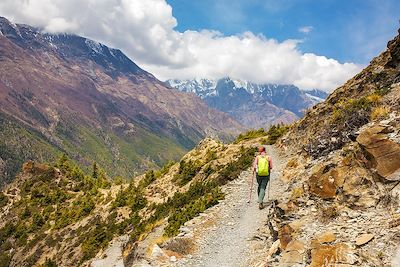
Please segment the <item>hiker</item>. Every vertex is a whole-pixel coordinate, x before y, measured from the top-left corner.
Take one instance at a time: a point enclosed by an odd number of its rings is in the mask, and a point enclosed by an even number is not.
[[[258,197],[259,209],[263,209],[264,207],[263,202],[265,194],[265,190],[270,179],[270,172],[272,168],[272,161],[270,157],[266,154],[266,151],[264,146],[260,146],[262,147],[259,147],[259,154],[255,157],[253,165],[253,178],[255,173],[256,175],[256,180],[258,184]]]

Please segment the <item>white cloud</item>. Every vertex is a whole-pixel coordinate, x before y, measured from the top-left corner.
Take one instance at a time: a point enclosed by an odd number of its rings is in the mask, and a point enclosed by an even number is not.
[[[281,42],[248,32],[239,35],[225,36],[219,32],[207,30],[178,32],[174,29],[178,23],[172,15],[172,8],[163,0],[43,0],[1,0],[0,5],[0,14],[16,22],[20,22],[42,27],[48,32],[67,32],[79,34],[91,38],[122,50],[135,62],[161,79],[174,78],[184,79],[197,77],[216,78],[227,76],[257,82],[294,84],[304,89],[318,88],[329,91],[337,87],[360,70],[360,66],[350,63],[342,64],[335,60],[312,54],[302,54],[298,49],[298,40],[288,40]]]
[[[298,30],[299,32],[307,34],[309,33],[313,30],[313,26],[302,26],[304,27],[300,27]]]

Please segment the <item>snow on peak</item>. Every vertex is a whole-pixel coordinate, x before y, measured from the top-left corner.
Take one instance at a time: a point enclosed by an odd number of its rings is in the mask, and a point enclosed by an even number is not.
[[[195,78],[197,79],[189,80],[167,80],[166,82],[172,87],[184,92],[190,92],[194,93],[202,98],[206,97],[207,96],[211,96],[216,95],[216,90],[215,90],[217,82],[214,80],[205,79],[201,78]]]
[[[99,54],[103,54],[103,45],[97,42],[92,40],[86,39],[85,42],[88,47],[96,53]]]
[[[218,95],[217,84],[221,82],[221,85],[228,85],[233,92],[239,89],[243,89],[252,94],[261,94],[267,97],[272,97],[277,94],[283,94],[290,93],[294,89],[299,90],[299,94],[306,96],[309,100],[315,103],[323,101],[324,96],[310,91],[302,91],[291,85],[265,84],[259,84],[251,82],[244,80],[237,79],[233,79],[229,77],[225,77],[218,80],[213,80],[209,79],[199,78],[184,80],[179,80],[175,79],[166,81],[170,86],[184,92],[190,92],[194,93],[202,98]]]

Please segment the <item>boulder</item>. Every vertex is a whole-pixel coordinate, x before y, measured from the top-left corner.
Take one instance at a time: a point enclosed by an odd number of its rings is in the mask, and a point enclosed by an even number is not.
[[[286,252],[293,251],[298,251],[300,253],[304,253],[305,249],[305,244],[297,240],[292,240],[286,247]]]
[[[152,249],[151,252],[151,258],[158,260],[164,260],[168,258],[168,257],[162,249],[156,244],[155,244]]]
[[[278,252],[280,247],[280,240],[278,240],[280,239],[276,240],[270,248],[268,252],[268,256],[272,256]]]
[[[312,244],[319,244],[334,242],[336,239],[336,237],[334,233],[330,231],[326,232],[325,232],[317,236],[312,242]],[[317,245],[313,245],[315,246]]]
[[[322,245],[318,246],[311,251],[311,262],[310,267],[332,266],[336,266],[336,264],[353,264],[355,261],[355,256],[352,249],[346,244],[342,243],[339,243],[334,245]]]
[[[367,243],[373,239],[374,237],[374,235],[372,234],[363,234],[358,237],[357,236],[356,242],[355,240],[357,246],[361,246]]]
[[[285,250],[287,246],[292,240],[292,234],[293,230],[288,224],[286,225],[285,225],[279,229],[279,235],[280,245],[283,251],[284,250]]]
[[[337,189],[343,182],[343,178],[339,174],[338,170],[335,168],[330,168],[329,165],[324,165],[313,174],[311,176],[309,180],[309,186],[311,193],[320,197],[323,199],[331,199],[335,197]]]
[[[280,266],[284,267],[289,266],[293,266],[293,264],[302,263],[303,261],[303,256],[300,252],[296,251],[288,251],[283,253],[281,258],[280,261]]]
[[[387,126],[376,125],[362,131],[356,139],[359,144],[363,147],[370,157],[369,157],[372,167],[376,169],[377,173],[382,177],[390,181],[396,181],[400,180],[400,145],[394,141],[390,140],[386,133],[389,131]]]

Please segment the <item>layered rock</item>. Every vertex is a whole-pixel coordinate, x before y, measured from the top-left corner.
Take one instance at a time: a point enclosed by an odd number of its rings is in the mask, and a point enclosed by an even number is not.
[[[400,240],[398,233],[400,222],[399,182],[400,162],[400,64],[400,35],[388,43],[388,49],[373,60],[367,68],[333,92],[327,100],[309,111],[305,118],[296,123],[285,137],[280,140],[279,146],[292,156],[283,172],[283,181],[287,183],[287,191],[270,210],[270,232],[272,237],[280,236],[281,252],[267,258],[270,266],[284,266],[291,254],[294,258],[292,265],[323,266],[337,265],[376,266],[390,266],[400,247]],[[305,254],[294,253],[287,248],[288,233],[286,225],[291,225],[290,243],[296,240],[304,244]],[[275,240],[268,240],[268,246],[273,247]]]
[[[369,127],[364,130],[360,134],[357,138],[357,142],[363,147],[370,156],[371,167],[376,169],[376,172],[382,177],[387,180],[392,181],[396,181],[400,180],[400,144],[393,141],[389,139],[388,134],[394,132],[393,127],[384,126],[380,125],[374,125],[373,127]]]

